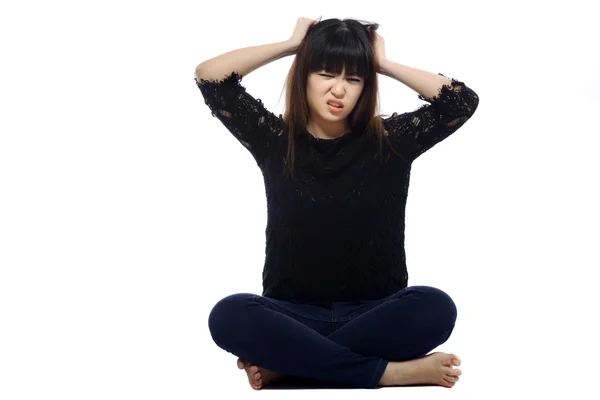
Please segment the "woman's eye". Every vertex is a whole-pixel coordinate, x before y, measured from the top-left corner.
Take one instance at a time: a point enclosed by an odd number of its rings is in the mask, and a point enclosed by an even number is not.
[[[359,81],[361,80],[353,78],[349,78],[349,80],[357,82],[361,82]],[[329,77],[334,77],[331,75],[323,74],[319,74],[319,75]]]

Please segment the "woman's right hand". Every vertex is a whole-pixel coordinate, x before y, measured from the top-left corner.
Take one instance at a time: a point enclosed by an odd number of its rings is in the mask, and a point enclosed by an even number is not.
[[[306,34],[308,29],[314,24],[316,23],[316,21],[308,18],[300,17],[298,19],[293,33],[289,40],[296,47],[300,45]]]

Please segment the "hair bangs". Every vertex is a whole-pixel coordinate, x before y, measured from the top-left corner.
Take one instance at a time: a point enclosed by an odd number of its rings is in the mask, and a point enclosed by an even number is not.
[[[345,74],[349,76],[359,76],[364,79],[370,75],[372,64],[368,58],[368,53],[358,41],[358,40],[349,35],[337,36],[323,43],[319,50],[314,53],[310,63],[311,71],[325,71],[337,74],[341,74],[345,67]]]

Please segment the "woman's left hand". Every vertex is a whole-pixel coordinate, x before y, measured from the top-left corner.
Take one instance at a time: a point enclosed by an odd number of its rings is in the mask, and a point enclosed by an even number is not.
[[[375,56],[377,61],[380,66],[386,58],[385,53],[385,42],[383,37],[376,32],[374,32],[375,34],[375,41],[374,45],[375,51]]]

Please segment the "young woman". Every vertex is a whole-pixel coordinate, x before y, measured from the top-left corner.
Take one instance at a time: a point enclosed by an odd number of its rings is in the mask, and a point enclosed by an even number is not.
[[[292,37],[287,41],[235,50],[201,63],[196,69],[196,82],[211,112],[251,152],[264,176],[268,209],[262,295],[241,292],[223,298],[213,307],[208,320],[212,338],[219,347],[239,357],[238,368],[246,370],[251,386],[257,390],[283,377],[301,377],[365,388],[419,384],[453,386],[461,373],[459,356],[439,352],[427,354],[449,338],[457,317],[456,305],[447,293],[430,286],[408,286],[404,247],[404,216],[411,165],[417,157],[456,131],[472,116],[478,105],[478,95],[462,82],[392,62],[385,57],[384,39],[376,33],[378,25],[350,19],[330,19],[319,21],[299,17]],[[272,61],[296,53],[286,84],[286,115],[275,116],[239,84],[243,76]],[[376,114],[378,94],[377,73],[395,78],[417,92],[428,103],[417,110],[384,118]]]

